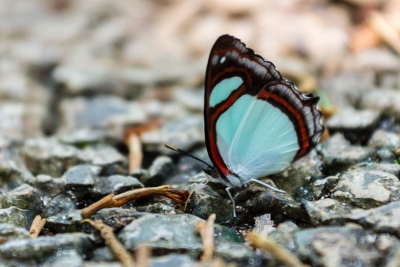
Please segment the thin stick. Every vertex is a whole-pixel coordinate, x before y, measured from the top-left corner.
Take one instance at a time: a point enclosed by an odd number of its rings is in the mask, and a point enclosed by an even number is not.
[[[162,195],[167,197],[180,204],[182,204],[186,202],[190,193],[186,190],[171,189],[169,185],[164,185],[162,186],[137,189],[128,191],[118,195],[111,194],[103,198],[97,202],[81,210],[81,214],[82,218],[88,218],[98,211],[104,208],[117,207],[121,206],[126,203],[133,200],[144,197],[152,195]]]
[[[46,218],[41,218],[41,216],[40,215],[36,215],[36,217],[34,219],[30,228],[30,236],[33,238],[37,238],[41,230],[44,226],[46,222]]]
[[[138,248],[137,249],[135,254],[136,256],[137,267],[146,267],[150,266],[149,261],[151,255],[151,251],[148,245],[143,245]]]
[[[105,241],[106,245],[110,248],[123,267],[134,267],[135,265],[134,261],[132,257],[128,251],[125,248],[118,240],[115,236],[113,231],[110,227],[99,220],[93,221],[89,219],[86,219],[82,221],[85,222],[89,223],[98,230],[100,231],[101,236]]]
[[[252,232],[247,234],[246,238],[250,243],[254,247],[267,252],[271,254],[273,257],[284,265],[295,267],[304,267],[309,266],[303,264],[300,260],[289,251],[283,247],[271,238],[263,236],[262,235]]]
[[[115,201],[113,199],[114,195],[112,194],[111,194],[104,197],[98,201],[87,207],[81,210],[81,214],[82,218],[88,218],[95,213],[100,210],[104,208],[112,207],[115,205]]]
[[[214,247],[214,224],[216,217],[215,213],[211,214],[206,222],[203,220],[198,221],[195,226],[196,228],[199,232],[202,239],[203,247],[203,254],[201,258],[201,262],[209,262],[212,260]]]
[[[142,147],[139,136],[135,133],[133,132],[129,134],[127,142],[128,142],[129,152],[129,173],[131,173],[136,170],[140,168],[142,161],[143,155],[142,151]]]

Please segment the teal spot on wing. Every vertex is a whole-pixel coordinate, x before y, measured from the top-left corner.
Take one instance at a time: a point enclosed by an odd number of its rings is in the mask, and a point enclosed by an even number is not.
[[[234,77],[226,79],[223,80],[216,85],[213,89],[211,93],[209,101],[210,101],[210,106],[213,107],[223,101],[227,99],[232,92],[240,87],[240,86],[243,82],[242,78],[237,76],[234,76]]]

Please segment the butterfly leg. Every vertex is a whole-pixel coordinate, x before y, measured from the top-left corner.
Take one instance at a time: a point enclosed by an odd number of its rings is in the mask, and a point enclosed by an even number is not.
[[[250,179],[249,182],[251,181],[255,183],[257,183],[264,186],[269,188],[275,191],[283,193],[286,191],[281,190],[267,184],[255,179]]]
[[[225,189],[232,203],[233,207],[233,216],[236,217],[235,202],[229,190],[232,188],[230,187],[228,187]]]

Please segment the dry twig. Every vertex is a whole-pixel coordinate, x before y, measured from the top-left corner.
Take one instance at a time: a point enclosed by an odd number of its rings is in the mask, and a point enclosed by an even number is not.
[[[81,214],[82,218],[88,218],[95,213],[100,210],[104,208],[118,207],[130,201],[144,197],[152,195],[162,195],[167,197],[180,204],[185,203],[190,193],[186,190],[171,189],[169,185],[164,185],[162,186],[137,189],[128,191],[118,195],[114,195],[112,194],[107,196],[87,207],[81,210]]]
[[[131,267],[135,266],[134,260],[130,254],[125,248],[117,239],[114,234],[113,230],[110,227],[99,220],[93,221],[89,219],[86,219],[82,221],[85,222],[89,223],[98,230],[100,231],[101,236],[105,241],[106,245],[112,250],[116,257],[121,263],[122,267]]]
[[[135,255],[136,255],[136,259],[137,267],[146,267],[150,266],[149,261],[151,255],[151,251],[149,247],[147,245],[143,245],[138,248],[137,249]]]
[[[46,222],[46,218],[41,218],[40,214],[39,216],[38,214],[34,219],[30,228],[30,236],[33,238],[37,238],[41,230],[44,226]]]
[[[247,234],[246,239],[250,242],[252,246],[261,250],[269,253],[277,260],[283,264],[288,266],[299,267],[305,267],[308,265],[305,265],[290,252],[283,247],[272,239],[271,238],[262,236],[256,233],[252,232],[252,233]]]
[[[209,216],[207,222],[203,220],[198,221],[195,226],[196,228],[199,232],[202,239],[203,247],[203,254],[201,258],[201,262],[208,262],[212,260],[214,247],[214,222],[216,218],[216,216],[214,213]]]
[[[140,137],[144,132],[157,128],[159,126],[158,122],[154,121],[150,121],[146,123],[138,123],[133,125],[129,125],[125,127],[124,132],[124,138],[125,142],[129,149],[129,173],[130,173],[140,168],[142,161],[143,155],[142,150],[142,146],[141,142]]]

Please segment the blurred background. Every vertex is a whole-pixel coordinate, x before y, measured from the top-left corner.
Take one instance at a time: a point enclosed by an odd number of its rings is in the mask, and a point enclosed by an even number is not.
[[[281,1],[237,0],[190,0],[137,0],[133,1],[79,0],[0,0],[0,146],[29,137],[57,136],[64,142],[77,143],[102,138],[119,142],[134,132],[149,150],[158,150],[165,143],[171,143],[185,149],[204,141],[202,124],[204,77],[209,52],[217,37],[226,33],[236,36],[277,67],[285,77],[292,79],[303,92],[315,92],[322,97],[321,107],[327,117],[343,109],[362,109],[361,99],[365,93],[384,88],[398,90],[400,86],[400,0],[354,0],[333,1],[321,0],[285,0]]]

